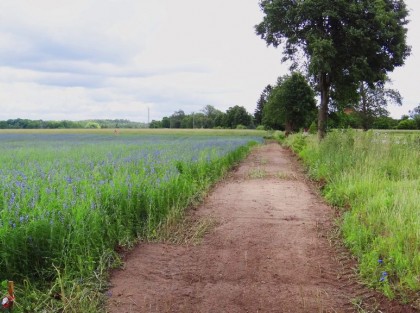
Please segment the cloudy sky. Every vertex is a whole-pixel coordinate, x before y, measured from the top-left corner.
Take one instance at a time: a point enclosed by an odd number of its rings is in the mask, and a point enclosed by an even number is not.
[[[277,77],[288,72],[288,66],[280,63],[281,51],[265,45],[264,41],[256,36],[253,27],[263,19],[256,0],[62,0],[0,0],[0,119],[21,118],[52,120],[77,120],[95,118],[123,118],[147,123],[147,111],[150,110],[150,119],[159,119],[181,109],[188,113],[200,111],[205,105],[210,104],[223,111],[234,105],[244,106],[253,114],[260,93],[267,84],[275,82]],[[395,71],[391,76],[394,88],[399,90],[405,99],[403,107],[389,107],[394,118],[406,113],[420,102],[417,71],[420,67],[420,37],[414,33],[420,28],[420,0],[405,0],[411,10],[408,40],[413,50],[405,66]]]

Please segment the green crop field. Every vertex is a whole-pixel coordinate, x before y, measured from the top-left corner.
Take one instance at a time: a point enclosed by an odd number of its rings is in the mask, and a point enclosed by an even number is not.
[[[420,132],[394,132],[390,131],[372,132],[348,131],[332,131],[320,144],[314,136],[293,135],[286,141],[302,158],[307,165],[311,176],[326,183],[323,193],[327,200],[342,212],[341,229],[345,243],[358,258],[360,274],[368,284],[383,291],[390,298],[397,296],[408,301],[418,301],[420,288]]]
[[[180,216],[186,207],[222,176],[225,172],[246,155],[252,145],[262,141],[261,133],[249,131],[172,131],[122,130],[116,135],[113,130],[103,131],[72,131],[59,130],[55,131],[0,131],[0,281],[13,280],[17,282],[17,297],[15,311],[20,312],[50,312],[62,310],[66,312],[94,312],[98,300],[94,290],[103,289],[101,278],[119,260],[114,250],[131,244],[138,238],[155,238],[160,226],[170,218]]]

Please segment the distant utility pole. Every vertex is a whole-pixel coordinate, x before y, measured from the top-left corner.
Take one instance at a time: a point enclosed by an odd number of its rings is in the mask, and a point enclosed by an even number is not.
[[[148,106],[148,126],[150,123],[150,109]]]

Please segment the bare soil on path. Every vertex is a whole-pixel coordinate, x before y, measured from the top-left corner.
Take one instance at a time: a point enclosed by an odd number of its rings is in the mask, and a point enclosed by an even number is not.
[[[324,203],[313,186],[307,182],[301,168],[289,151],[274,143],[269,143],[254,150],[244,162],[223,181],[215,187],[199,207],[190,213],[196,219],[212,217],[218,224],[209,231],[199,245],[180,245],[161,243],[141,243],[126,256],[124,268],[113,272],[107,307],[108,312],[146,312],[150,313],[179,312],[198,313],[277,312],[362,312],[361,307],[368,305],[372,312],[416,312],[410,308],[392,303],[358,283],[354,271],[355,262],[351,260],[345,250],[332,243],[330,239],[335,211]]]

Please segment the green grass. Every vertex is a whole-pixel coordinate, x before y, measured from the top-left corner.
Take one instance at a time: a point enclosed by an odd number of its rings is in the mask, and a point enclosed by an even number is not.
[[[233,136],[229,133],[218,132],[218,137],[212,132],[196,131],[192,132],[120,131],[120,136],[104,130],[87,132],[62,130],[56,131],[8,131],[0,133],[0,282],[7,279],[16,281],[16,312],[95,312],[101,308],[108,269],[121,264],[116,251],[129,247],[140,238],[154,239],[159,237],[159,229],[172,218],[181,216],[186,208],[248,153],[251,146],[262,139],[250,131]],[[206,227],[198,227],[197,233],[204,231]]]
[[[326,182],[323,193],[328,202],[340,209],[342,213],[341,228],[344,242],[358,258],[360,274],[370,286],[377,288],[390,298],[398,297],[406,301],[418,300],[420,288],[420,132],[362,132],[350,131],[332,131],[320,144],[314,135],[306,138],[299,134],[289,137],[286,141],[289,146],[293,147],[307,165],[311,176],[315,179]]]

